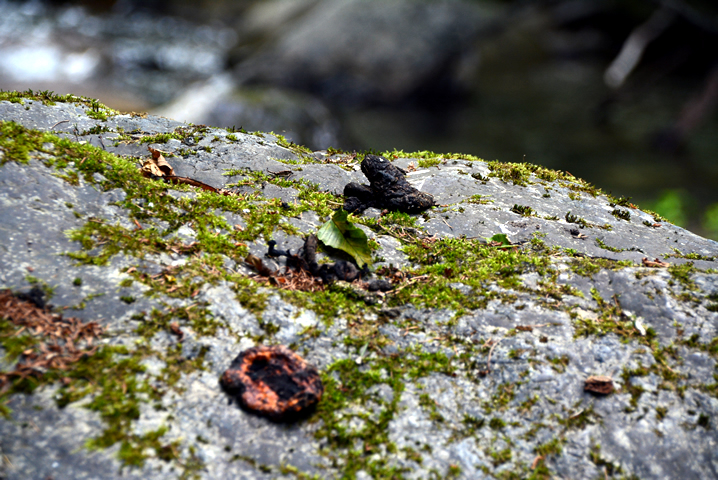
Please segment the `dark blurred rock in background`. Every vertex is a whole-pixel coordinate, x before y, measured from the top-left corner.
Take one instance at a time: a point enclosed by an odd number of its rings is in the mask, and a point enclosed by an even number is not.
[[[342,105],[393,104],[408,102],[451,102],[460,94],[468,92],[471,84],[462,84],[460,71],[475,49],[474,43],[479,34],[486,31],[501,9],[484,7],[480,2],[419,2],[412,0],[396,0],[385,2],[374,2],[363,0],[325,0],[316,2],[299,17],[295,17],[287,27],[274,30],[272,37],[259,51],[245,58],[235,58],[237,78],[244,84],[271,84],[310,92],[333,103]],[[272,9],[274,1],[258,4],[258,9]]]
[[[718,156],[718,7],[715,2],[696,0],[546,0],[542,1],[360,0],[204,0],[0,1],[0,89],[43,89],[89,95],[119,110],[150,110],[179,120],[251,130],[269,130],[286,135],[289,140],[315,148],[433,150],[471,153],[489,160],[526,161],[568,171],[703,234],[718,238]]]

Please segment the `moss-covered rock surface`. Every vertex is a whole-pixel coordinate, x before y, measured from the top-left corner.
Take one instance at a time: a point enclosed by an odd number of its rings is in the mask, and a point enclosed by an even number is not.
[[[61,370],[50,368],[10,380],[0,394],[0,478],[300,478],[718,478],[718,243],[695,235],[569,175],[530,165],[489,162],[466,155],[384,152],[418,189],[433,195],[438,205],[417,216],[371,209],[348,218],[369,234],[373,277],[392,281],[393,291],[370,293],[358,283],[337,282],[309,292],[259,277],[243,261],[251,253],[276,269],[284,261],[266,258],[268,240],[294,252],[343,204],[342,189],[349,182],[367,183],[359,167],[363,154],[336,151],[312,152],[274,135],[188,125],[158,117],[119,114],[90,99],[41,93],[0,92],[0,287],[19,294],[40,287],[54,312],[104,327],[95,352]],[[278,424],[239,409],[220,388],[219,377],[239,352],[257,344],[286,344],[319,369],[326,391],[315,412],[294,424]],[[10,372],[44,344],[45,332],[16,326],[0,312],[0,373]],[[150,147],[161,150],[177,175],[232,191],[230,195],[143,177],[139,169]],[[585,380],[593,374],[612,377],[616,391],[603,397],[584,391]],[[325,260],[347,258],[325,247],[319,256]],[[512,246],[486,240],[498,234],[506,234]]]

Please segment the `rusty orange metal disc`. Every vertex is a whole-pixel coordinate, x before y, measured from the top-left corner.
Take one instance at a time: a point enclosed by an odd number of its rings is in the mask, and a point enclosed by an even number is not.
[[[221,383],[225,391],[236,398],[244,408],[277,421],[290,420],[300,416],[319,401],[323,393],[323,386],[317,370],[296,353],[281,344],[274,346],[257,346],[241,352],[222,376]]]

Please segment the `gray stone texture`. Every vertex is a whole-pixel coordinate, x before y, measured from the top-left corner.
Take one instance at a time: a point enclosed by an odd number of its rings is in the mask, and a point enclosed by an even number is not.
[[[300,478],[290,470],[325,478],[372,478],[372,471],[346,472],[347,452],[314,436],[324,423],[316,418],[292,424],[275,424],[230,405],[217,380],[235,356],[265,334],[267,342],[291,345],[321,372],[344,358],[365,366],[385,357],[406,365],[416,361],[408,352],[440,353],[456,362],[453,372],[436,371],[407,381],[402,392],[393,391],[388,374],[368,391],[368,401],[346,405],[337,413],[340,425],[349,430],[378,421],[398,394],[398,407],[385,428],[394,450],[388,451],[385,444],[357,454],[398,468],[394,478],[446,478],[452,471],[460,478],[493,478],[509,472],[528,477],[542,446],[558,438],[561,448],[546,455],[545,463],[554,478],[638,477],[643,479],[718,478],[718,413],[716,356],[718,279],[718,243],[662,221],[659,228],[651,215],[630,207],[630,220],[615,218],[608,197],[584,193],[572,200],[566,181],[547,182],[532,176],[529,186],[513,185],[490,175],[485,161],[446,160],[437,167],[415,169],[406,176],[414,187],[433,195],[439,205],[417,217],[422,236],[486,238],[501,232],[526,249],[537,232],[548,247],[557,247],[551,257],[557,284],[575,289],[556,298],[538,297],[536,287],[543,277],[528,268],[520,277],[524,288],[508,290],[491,281],[480,293],[457,281],[450,287],[468,296],[498,292],[506,296],[488,300],[485,307],[462,312],[405,305],[364,315],[362,322],[375,326],[389,341],[380,351],[351,346],[352,325],[341,312],[330,322],[322,321],[311,305],[297,306],[269,286],[260,291],[268,297],[263,312],[254,314],[242,305],[232,283],[203,284],[193,299],[144,294],[149,287],[137,282],[121,287],[129,265],[151,274],[188,261],[188,254],[115,255],[105,267],[79,266],[64,253],[82,250],[64,232],[83,226],[89,216],[132,228],[129,212],[115,203],[125,198],[122,189],[103,189],[101,177],[71,185],[55,175],[38,152],[27,165],[9,161],[0,167],[0,288],[27,290],[29,274],[54,288],[53,308],[70,307],[65,314],[99,322],[108,330],[101,342],[133,346],[139,339],[137,313],[202,303],[222,326],[210,337],[183,325],[182,357],[190,360],[204,350],[206,369],[187,374],[161,398],[161,409],[145,403],[132,428],[139,434],[167,426],[163,442],[178,442],[181,462],[149,458],[140,468],[121,467],[117,444],[105,450],[89,450],[84,443],[103,433],[103,420],[80,401],[59,409],[54,400],[58,385],[43,386],[31,395],[14,394],[9,400],[10,418],[0,418],[0,479],[179,478],[191,457],[201,462],[200,479]],[[225,171],[246,169],[270,174],[291,169],[293,177],[318,185],[320,190],[340,194],[347,182],[368,183],[359,170],[348,171],[325,160],[303,165],[297,153],[278,144],[276,137],[235,133],[236,141],[227,140],[228,131],[210,128],[193,146],[176,140],[152,146],[181,155],[168,159],[177,173],[220,188],[233,183],[241,176],[224,176]],[[0,102],[0,121],[12,121],[136,158],[148,156],[140,137],[187,126],[165,118],[116,115],[102,121],[89,118],[83,105]],[[581,319],[596,319],[600,309],[595,293],[607,302],[618,295],[624,315],[653,330],[658,347],[673,346],[673,354],[658,358],[636,339],[625,341],[614,333],[576,336]],[[674,248],[703,259],[669,258],[670,263],[693,262],[698,271],[690,275],[694,290],[676,280],[667,270],[642,267],[640,259],[675,254]],[[588,277],[571,271],[567,248],[589,257],[634,261],[634,265],[620,270],[603,269]],[[369,231],[380,247],[374,254],[385,264],[410,267],[399,239]],[[610,375],[618,390],[607,397],[593,396],[582,389],[588,375]],[[292,202],[298,194],[294,188],[254,185],[262,198]],[[670,389],[656,373],[621,375],[663,361],[677,376]],[[314,233],[323,220],[313,211],[287,220],[303,234]],[[150,215],[145,225],[190,241],[196,233],[186,224],[171,231]],[[487,340],[501,341],[492,350],[489,374],[482,376],[488,361],[486,347],[461,360],[469,344],[487,345]],[[164,330],[151,338],[151,347],[160,352],[178,341]],[[157,380],[165,361],[151,356],[141,377]],[[276,232],[280,248],[300,248],[301,236]],[[235,212],[220,212],[230,225],[246,226],[245,218]],[[251,273],[238,259],[226,258],[225,269]],[[530,206],[536,214],[524,217],[512,211],[514,204]],[[248,247],[258,257],[267,251],[261,237]],[[568,211],[591,224],[583,228],[564,219]],[[168,188],[174,199],[194,200],[193,195]],[[133,139],[114,146],[119,127]],[[91,135],[82,133],[95,126],[107,127],[109,132]],[[395,159],[398,167],[418,164],[418,159]],[[501,462],[492,454],[507,449],[512,455]],[[469,203],[473,195],[480,195],[490,203]],[[518,326],[533,326],[531,331],[511,330]],[[129,295],[137,300],[128,304],[120,298]]]

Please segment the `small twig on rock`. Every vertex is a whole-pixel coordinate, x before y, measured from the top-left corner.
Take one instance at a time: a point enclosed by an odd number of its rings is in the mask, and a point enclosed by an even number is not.
[[[483,377],[487,375],[491,372],[490,366],[491,358],[493,351],[496,346],[501,340],[500,338],[496,340],[489,339],[483,346],[483,347],[491,345],[487,359],[487,368],[479,371],[479,375]]]
[[[414,283],[418,282],[420,280],[427,279],[429,275],[421,275],[412,278],[405,283],[405,284],[398,287],[393,290],[393,294],[404,288],[413,284]]]
[[[55,127],[60,124],[69,122],[71,120],[61,120],[50,127],[50,131],[51,130]]]

